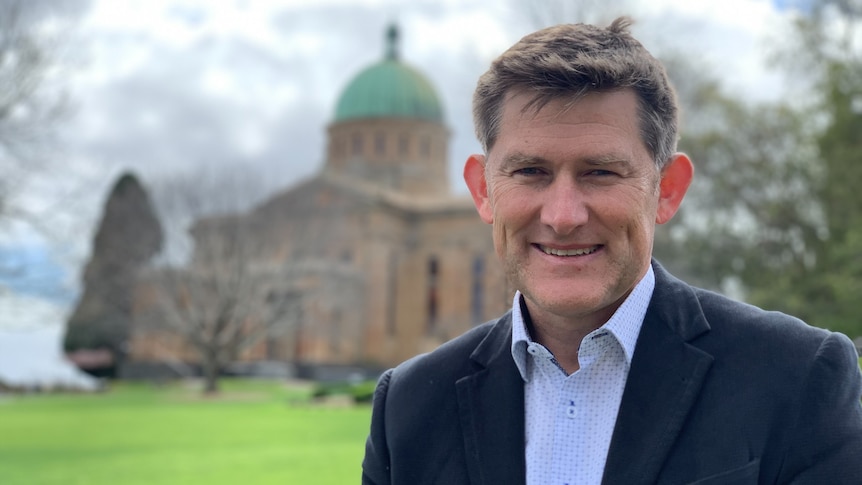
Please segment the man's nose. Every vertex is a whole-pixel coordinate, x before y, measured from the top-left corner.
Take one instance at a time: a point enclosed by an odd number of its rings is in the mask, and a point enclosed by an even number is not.
[[[577,182],[566,177],[560,177],[552,182],[543,195],[541,214],[541,222],[550,227],[558,234],[563,235],[569,234],[586,223],[589,217],[587,208],[586,199],[583,192],[578,186]]]

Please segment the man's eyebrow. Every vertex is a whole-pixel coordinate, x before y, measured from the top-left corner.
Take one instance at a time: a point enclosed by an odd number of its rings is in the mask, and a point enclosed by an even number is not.
[[[526,167],[542,165],[548,163],[545,158],[518,153],[514,153],[508,155],[501,160],[501,168],[514,167]],[[613,165],[622,165],[627,167],[631,166],[631,162],[627,157],[611,154],[586,157],[581,161],[588,165],[597,167]]]
[[[514,153],[508,155],[501,160],[501,167],[512,167],[510,166],[526,167],[544,164],[547,161],[541,157],[532,156],[521,153]]]
[[[609,154],[599,156],[586,158],[584,162],[589,165],[594,166],[621,165],[630,166],[631,162],[628,158],[616,155]]]

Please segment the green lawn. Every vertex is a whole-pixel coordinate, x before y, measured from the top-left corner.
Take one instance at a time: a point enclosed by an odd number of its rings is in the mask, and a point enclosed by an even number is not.
[[[145,384],[115,386],[110,392],[94,395],[51,395],[0,398],[0,485],[200,484],[204,485],[233,484],[338,484],[359,483],[360,467],[370,416],[369,406],[345,407],[319,406],[306,403],[307,390],[289,389],[280,384],[252,381],[227,382],[222,397],[204,398],[195,390],[180,386],[158,388]]]

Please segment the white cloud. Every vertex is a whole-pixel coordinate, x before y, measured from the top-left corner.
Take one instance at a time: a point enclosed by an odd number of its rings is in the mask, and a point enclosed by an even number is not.
[[[756,32],[762,29],[764,21],[774,16],[777,11],[770,0],[726,0],[719,2],[707,0],[655,0],[645,5],[649,10],[662,10],[666,12],[671,11],[678,15],[694,18],[706,19],[715,24],[733,25],[751,32]]]

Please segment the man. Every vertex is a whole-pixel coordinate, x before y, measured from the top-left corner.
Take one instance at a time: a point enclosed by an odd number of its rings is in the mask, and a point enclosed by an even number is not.
[[[692,161],[676,151],[678,107],[663,68],[627,31],[629,20],[617,19],[606,30],[583,24],[556,26],[527,36],[497,59],[479,81],[474,98],[474,120],[485,155],[473,155],[466,161],[464,176],[482,220],[492,225],[496,251],[517,291],[511,312],[384,374],[378,384],[363,469],[365,484],[734,484],[740,483],[862,484],[862,383],[855,350],[847,337],[811,327],[790,316],[761,310],[690,286],[669,275],[651,257],[655,225],[667,222],[679,207],[693,175]]]

